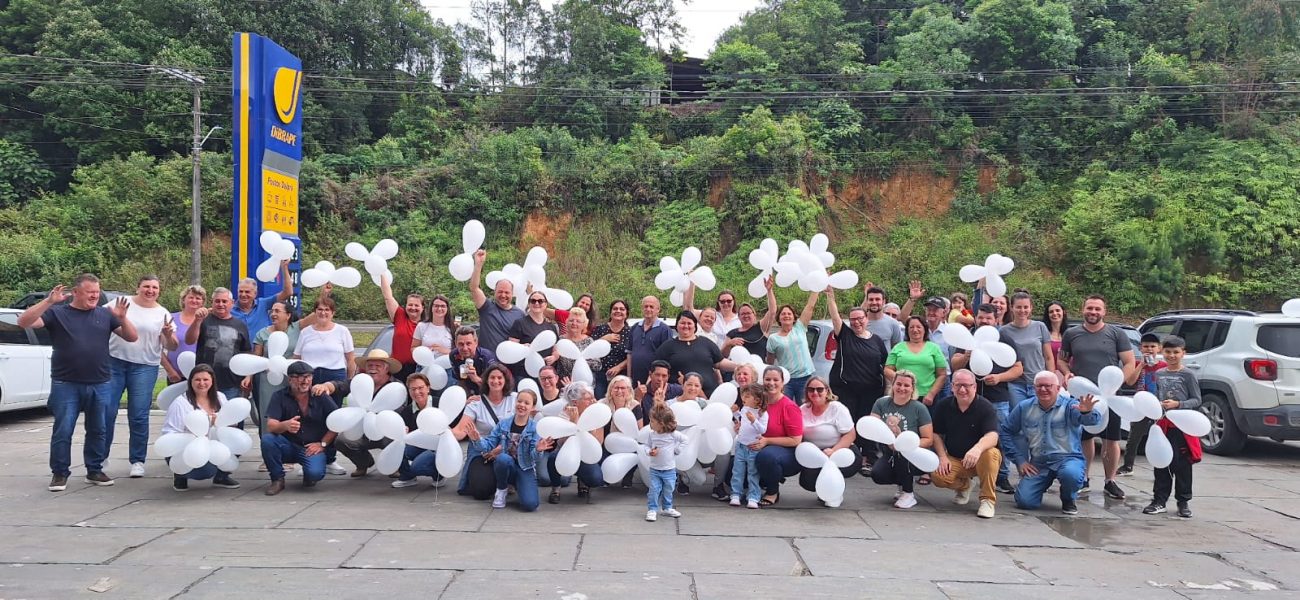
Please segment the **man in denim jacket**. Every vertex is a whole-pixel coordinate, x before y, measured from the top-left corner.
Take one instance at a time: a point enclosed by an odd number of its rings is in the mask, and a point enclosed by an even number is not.
[[[1090,395],[1077,400],[1067,395],[1062,396],[1059,379],[1051,371],[1041,371],[1033,378],[1036,398],[1023,401],[1012,409],[1000,432],[1004,454],[1018,467],[1021,477],[1014,496],[1016,505],[1024,509],[1035,509],[1041,506],[1043,494],[1054,480],[1059,480],[1062,511],[1068,515],[1077,514],[1077,493],[1084,480],[1085,468],[1081,444],[1082,426],[1099,425],[1103,416],[1092,410],[1097,400]]]

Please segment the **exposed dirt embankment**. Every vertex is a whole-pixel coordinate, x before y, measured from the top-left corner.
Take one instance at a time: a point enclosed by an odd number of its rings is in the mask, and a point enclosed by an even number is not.
[[[568,213],[552,213],[542,210],[535,210],[526,217],[523,225],[518,246],[521,252],[525,252],[533,246],[540,246],[545,249],[550,256],[555,256],[557,244],[566,237],[569,229],[573,222],[573,215]]]
[[[903,217],[937,218],[947,213],[956,197],[959,183],[959,172],[952,168],[946,172],[933,168],[902,168],[883,178],[867,176],[851,176],[839,189],[827,184],[821,191],[828,218],[832,223],[852,223],[866,224],[874,229],[882,230]],[[985,195],[997,188],[997,168],[990,164],[979,167],[977,178],[977,192]]]

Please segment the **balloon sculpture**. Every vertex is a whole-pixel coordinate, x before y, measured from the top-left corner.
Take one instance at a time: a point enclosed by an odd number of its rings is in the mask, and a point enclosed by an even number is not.
[[[900,453],[913,465],[922,471],[929,473],[938,468],[939,462],[938,456],[928,449],[919,447],[920,438],[915,432],[905,431],[895,437],[887,424],[878,417],[873,415],[868,415],[859,419],[856,425],[856,429],[859,435],[872,441],[891,446]]]
[[[155,448],[162,456],[170,458],[169,467],[174,474],[182,475],[211,463],[223,472],[232,473],[238,468],[238,456],[251,448],[252,440],[246,432],[232,426],[246,419],[251,411],[251,403],[245,398],[236,398],[225,401],[216,415],[215,423],[211,423],[208,415],[204,410],[194,409],[185,414],[184,421],[186,432],[175,432],[162,435],[155,443]]]
[[[348,440],[358,440],[364,436],[375,441],[385,438],[396,440],[404,437],[406,433],[404,420],[394,411],[405,402],[406,396],[405,386],[398,382],[390,382],[376,392],[374,388],[374,381],[368,374],[357,374],[350,382],[350,395],[351,405],[336,410],[327,417],[326,426]]]
[[[829,240],[825,234],[817,233],[808,244],[800,240],[793,240],[789,243],[786,255],[780,257],[775,265],[776,275],[775,285],[782,287],[788,287],[797,283],[801,290],[809,292],[820,292],[829,286],[838,289],[849,289],[855,287],[858,281],[857,274],[850,270],[841,271],[831,275],[828,270],[834,263],[835,259],[833,254],[827,251]]]
[[[1015,363],[1016,355],[1014,348],[1000,341],[1000,335],[998,329],[992,326],[979,327],[973,334],[964,326],[956,323],[944,323],[940,328],[944,342],[951,346],[972,352],[969,363],[970,368],[976,375],[983,376],[989,375],[992,371],[994,364],[1004,367],[1010,367]]]
[[[395,257],[399,249],[397,243],[391,239],[382,239],[371,250],[367,250],[364,245],[356,242],[348,243],[345,247],[345,253],[352,259],[363,263],[366,270],[371,276],[376,286],[381,286],[380,277],[385,275],[390,284],[393,280],[393,276],[387,265],[387,261]]]
[[[575,343],[567,339],[562,339],[555,343],[555,350],[564,358],[574,361],[571,380],[594,383],[594,376],[586,360],[591,359],[598,359],[608,355],[611,350],[610,344],[604,340],[597,340],[593,342],[585,349],[579,349]]]
[[[546,286],[545,264],[549,258],[544,248],[534,246],[529,250],[523,266],[513,263],[506,264],[500,271],[490,272],[485,279],[488,286],[493,287],[503,279],[511,282],[515,293],[516,303],[521,309],[527,307],[528,286],[532,285],[532,290],[546,295],[549,303],[558,309],[567,310],[573,306],[573,296],[568,292],[558,288],[550,288]]]
[[[180,352],[177,358],[177,366],[183,378],[180,382],[169,385],[159,392],[156,400],[159,410],[166,412],[171,403],[186,392],[188,388],[188,378],[195,364],[195,353],[191,351]]]
[[[761,242],[759,247],[751,251],[748,258],[749,264],[760,272],[749,284],[747,290],[752,298],[763,298],[766,294],[766,279],[772,276],[773,271],[779,259],[779,247],[776,241],[770,238],[766,238]]]
[[[655,286],[662,291],[671,289],[670,300],[673,306],[682,306],[684,299],[684,293],[693,283],[698,289],[711,290],[716,286],[716,279],[710,267],[699,265],[701,258],[701,251],[696,247],[692,246],[684,249],[680,263],[673,256],[666,256],[661,258],[659,263],[661,271],[655,278]]]
[[[474,253],[481,248],[485,235],[484,225],[479,220],[470,220],[463,225],[462,238],[462,248],[464,252],[453,257],[448,265],[450,274],[458,281],[468,281],[472,276],[474,265]]]
[[[501,362],[507,364],[516,364],[523,361],[527,373],[538,378],[541,369],[546,365],[542,352],[555,346],[557,340],[554,331],[547,330],[538,334],[530,344],[526,345],[508,340],[501,342],[496,349],[496,355]]]
[[[556,471],[562,476],[571,476],[576,473],[581,463],[594,464],[600,463],[603,456],[600,442],[589,432],[610,422],[612,415],[608,404],[596,403],[587,407],[579,417],[576,424],[562,417],[552,416],[543,417],[537,424],[537,432],[540,437],[558,440],[568,437],[574,437],[576,441],[572,441],[561,446],[556,456]]]
[[[996,297],[1006,295],[1006,286],[1003,276],[1014,269],[1014,260],[996,253],[988,257],[983,265],[965,265],[959,272],[959,278],[965,282],[972,283],[985,279],[985,289],[991,297]]]
[[[257,280],[265,282],[274,282],[280,270],[280,263],[287,260],[291,260],[295,252],[295,247],[292,241],[282,238],[278,233],[271,231],[265,231],[259,239],[261,246],[268,256],[257,268],[255,272]]]
[[[463,466],[463,453],[460,445],[450,430],[450,424],[461,414],[467,399],[464,389],[458,386],[454,386],[444,391],[437,406],[429,405],[417,414],[417,430],[407,433],[402,444],[395,440],[389,446],[402,446],[408,444],[428,450],[435,450],[435,466],[440,476],[449,477],[456,475]],[[396,452],[398,466],[403,452]],[[384,473],[382,463],[379,470]]]
[[[355,268],[349,267],[336,268],[334,264],[328,261],[319,261],[315,266],[304,271],[301,276],[301,282],[304,287],[311,288],[320,287],[328,283],[338,287],[351,288],[357,287],[361,281],[361,275]]]
[[[423,346],[417,346],[412,351],[412,356],[414,361],[423,367],[422,372],[430,379],[431,389],[440,390],[446,387],[448,383],[447,369],[451,368],[449,355],[436,356],[430,348]]]
[[[820,469],[814,488],[817,495],[828,507],[837,507],[842,503],[845,489],[845,480],[840,469],[849,467],[853,463],[854,457],[853,452],[847,448],[836,450],[829,456],[821,449],[809,442],[801,442],[795,449],[796,460],[801,466],[811,469]]]
[[[231,371],[237,375],[244,376],[249,376],[265,371],[268,383],[272,385],[279,385],[286,376],[288,366],[292,361],[284,356],[288,349],[288,336],[285,332],[275,331],[269,335],[266,346],[267,354],[270,358],[252,354],[237,354],[230,359],[229,366]]]
[[[605,448],[611,453],[601,464],[603,478],[606,483],[613,484],[620,481],[634,468],[638,467],[643,456],[648,470],[648,456],[642,444],[638,441],[640,433],[636,426],[636,418],[632,410],[625,407],[614,411],[612,417],[615,430],[605,436]],[[643,478],[647,474],[643,472]]]

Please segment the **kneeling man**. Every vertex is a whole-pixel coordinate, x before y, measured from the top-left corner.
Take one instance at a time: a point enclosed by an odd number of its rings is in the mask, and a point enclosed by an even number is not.
[[[1054,372],[1041,371],[1034,378],[1035,398],[1026,400],[1013,407],[1001,431],[1003,451],[1018,468],[1021,477],[1014,495],[1017,507],[1036,510],[1041,504],[1044,493],[1054,480],[1059,480],[1062,512],[1068,515],[1077,514],[1077,494],[1085,479],[1085,463],[1082,450],[1082,427],[1101,424],[1102,415],[1092,410],[1097,400],[1089,394],[1078,400],[1062,394],[1059,379]]]
[[[995,517],[996,497],[995,484],[1003,455],[998,447],[999,440],[997,411],[990,401],[976,394],[976,375],[969,370],[961,369],[954,374],[952,381],[953,395],[942,399],[935,406],[932,417],[934,437],[934,450],[939,457],[939,467],[931,476],[935,486],[957,490],[953,501],[962,506],[969,502],[973,476],[980,480],[980,505],[976,515],[982,518]]]

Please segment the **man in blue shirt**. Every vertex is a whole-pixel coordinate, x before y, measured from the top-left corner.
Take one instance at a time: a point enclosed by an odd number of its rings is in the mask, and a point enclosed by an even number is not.
[[[1021,477],[1014,495],[1016,506],[1025,509],[1035,509],[1041,506],[1043,495],[1054,480],[1059,480],[1062,512],[1068,515],[1077,514],[1077,493],[1085,478],[1085,464],[1082,451],[1082,427],[1101,424],[1102,414],[1092,411],[1097,400],[1090,394],[1078,400],[1062,394],[1058,377],[1051,371],[1041,371],[1034,378],[1035,398],[1026,400],[1013,408],[1006,421],[1001,424],[1000,439],[1004,454],[1018,467]]]
[[[672,331],[666,324],[659,320],[660,302],[656,296],[646,296],[642,301],[642,321],[631,329],[629,356],[630,363],[629,372],[635,384],[645,384],[649,376],[651,365],[656,359],[657,350],[661,344],[672,337]]]
[[[269,312],[273,303],[287,300],[293,293],[293,286],[291,282],[288,266],[289,261],[281,261],[280,270],[280,280],[283,286],[278,293],[261,298],[256,297],[258,282],[252,278],[245,278],[240,281],[237,287],[237,302],[231,310],[231,314],[245,323],[250,336],[256,336],[258,332],[267,327],[271,324]]]

